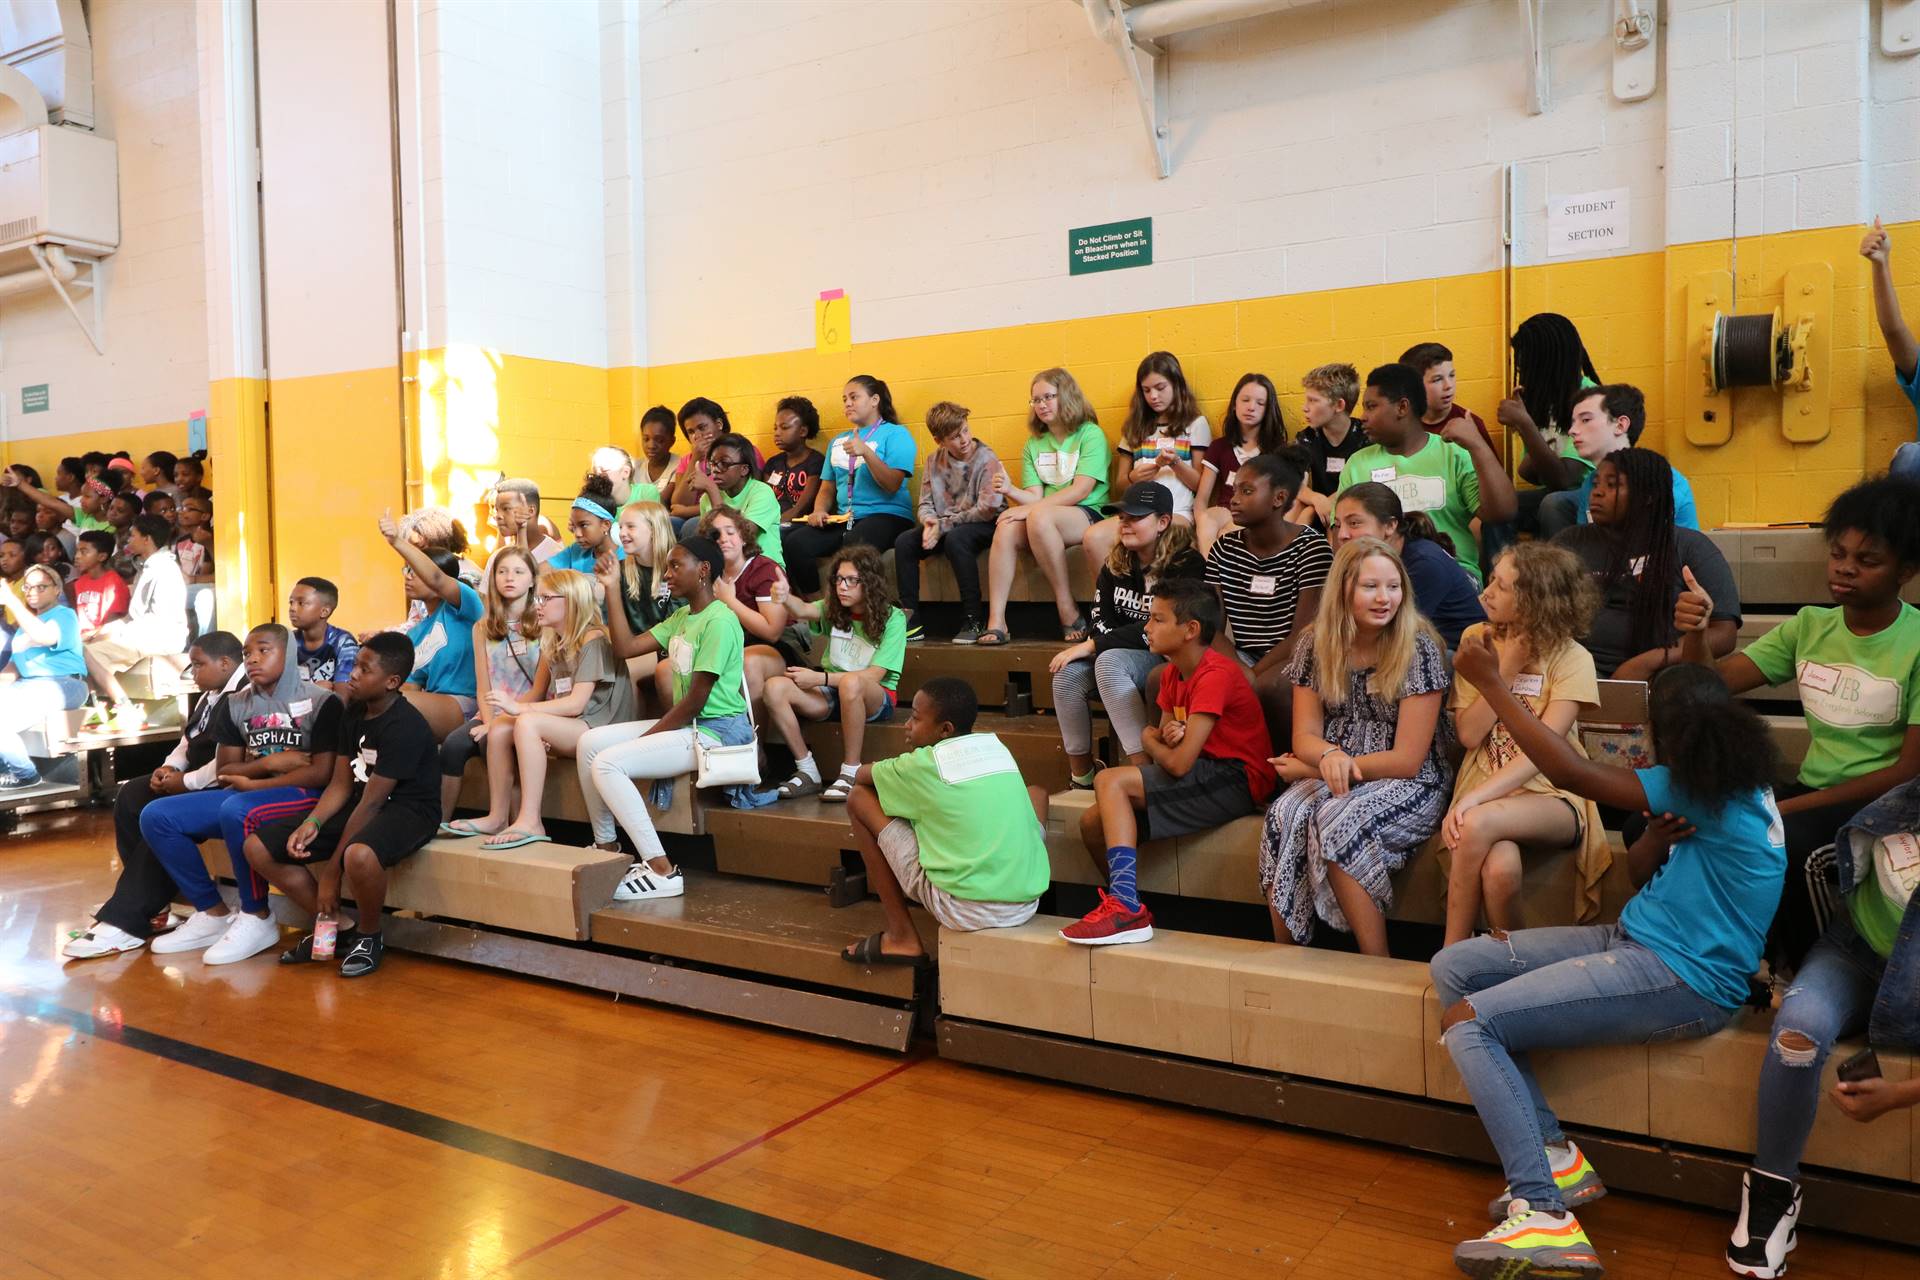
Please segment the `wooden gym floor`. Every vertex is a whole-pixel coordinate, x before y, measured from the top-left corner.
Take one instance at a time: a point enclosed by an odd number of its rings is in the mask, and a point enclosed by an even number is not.
[[[145,953],[63,965],[56,948],[111,887],[111,822],[101,814],[30,821],[0,844],[0,1277],[534,1280],[538,1277],[1148,1277],[1451,1277],[1450,1246],[1484,1227],[1483,1206],[1500,1182],[1494,1170],[972,1069],[921,1055],[904,1059],[393,952],[371,980],[278,970],[270,954],[222,969]],[[1613,1277],[1720,1277],[1727,1217],[1616,1194],[1583,1219]],[[1792,1262],[1796,1278],[1916,1275],[1916,1255],[1808,1232]]]

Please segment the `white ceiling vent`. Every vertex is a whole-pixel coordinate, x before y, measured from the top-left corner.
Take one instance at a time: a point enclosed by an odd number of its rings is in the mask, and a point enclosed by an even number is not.
[[[95,123],[91,45],[81,0],[7,0],[0,4],[0,61],[22,72],[37,87],[47,109],[47,122],[91,129]]]

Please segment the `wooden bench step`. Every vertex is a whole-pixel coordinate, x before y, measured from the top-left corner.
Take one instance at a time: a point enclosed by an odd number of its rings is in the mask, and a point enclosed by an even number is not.
[[[718,808],[706,810],[706,831],[713,838],[716,867],[722,873],[824,887],[843,863],[842,854],[855,848],[844,804],[824,802],[817,797],[807,797],[753,810]]]
[[[1010,716],[983,712],[976,721],[975,732],[996,734],[1008,748],[1028,785],[1042,786],[1050,792],[1070,786],[1071,772],[1064,753],[1057,720],[1050,716]],[[903,706],[889,722],[867,725],[862,759],[869,764],[906,752],[905,729],[907,710]],[[840,724],[835,721],[803,724],[803,733],[825,777],[836,775],[844,758]],[[1093,725],[1095,743],[1101,742],[1109,731],[1105,722],[1097,717]]]
[[[1052,678],[1047,666],[1064,645],[1062,641],[1023,640],[1000,646],[958,646],[935,638],[908,645],[899,686],[899,697],[906,703],[927,680],[942,676],[956,677],[969,683],[983,707],[1004,707],[1009,683],[1028,694],[1034,709],[1053,708]]]
[[[902,966],[863,966],[846,963],[839,955],[849,943],[884,928],[880,904],[869,901],[836,910],[818,890],[688,870],[684,897],[646,902],[614,902],[592,913],[591,940],[608,946],[899,999],[914,997],[915,970]],[[928,954],[937,946],[937,926],[921,912],[914,912]]]

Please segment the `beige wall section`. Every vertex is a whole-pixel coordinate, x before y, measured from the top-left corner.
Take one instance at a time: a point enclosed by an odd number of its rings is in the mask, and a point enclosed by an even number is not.
[[[187,414],[205,406],[209,373],[206,337],[195,5],[144,0],[96,0],[87,7],[93,53],[97,131],[118,144],[121,245],[104,263],[104,354],[98,354],[51,288],[9,295],[0,306],[0,393],[7,458],[36,464],[84,449],[183,449]],[[20,387],[46,383],[51,407],[44,413],[21,414]],[[10,255],[5,272],[32,265],[21,255]]]
[[[299,576],[324,575],[343,586],[342,618],[360,626],[395,620],[402,611],[399,563],[379,538],[374,519],[382,509],[404,507],[404,453],[398,343],[387,6],[379,0],[338,0],[321,6],[296,0],[263,0],[257,5],[261,136],[269,459],[273,514],[273,610]]]

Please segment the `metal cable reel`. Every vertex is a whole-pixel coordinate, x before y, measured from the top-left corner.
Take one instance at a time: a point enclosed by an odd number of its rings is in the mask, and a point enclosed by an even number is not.
[[[1715,312],[1710,323],[1704,350],[1708,394],[1716,394],[1733,387],[1766,387],[1805,390],[1813,385],[1809,346],[1814,317],[1802,314],[1791,325],[1785,324],[1781,307],[1768,314],[1732,315]]]

